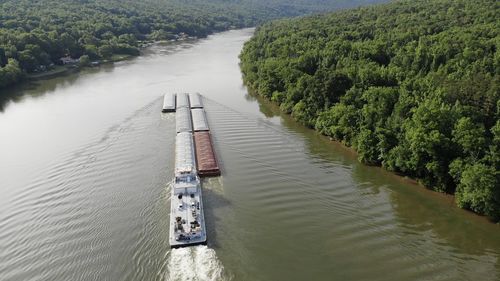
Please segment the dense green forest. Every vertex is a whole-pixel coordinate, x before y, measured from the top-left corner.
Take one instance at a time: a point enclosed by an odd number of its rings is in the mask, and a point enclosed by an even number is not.
[[[299,19],[274,21],[258,28],[253,38],[246,44],[240,58],[245,81],[251,90],[279,104],[282,110],[291,114],[296,120],[356,149],[361,162],[376,165],[381,165],[389,170],[417,178],[426,186],[437,191],[453,193],[459,206],[500,220],[500,100],[500,2],[493,0],[420,0],[416,1],[401,1]]]
[[[381,0],[315,0],[311,1],[301,0],[274,0],[270,1],[256,0],[135,0],[0,0],[0,88],[16,83],[27,73],[42,72],[59,63],[61,57],[70,57],[84,64],[101,59],[110,59],[114,54],[139,55],[140,40],[161,40],[176,39],[179,35],[203,37],[213,32],[257,25],[267,20],[304,14],[380,1]]]

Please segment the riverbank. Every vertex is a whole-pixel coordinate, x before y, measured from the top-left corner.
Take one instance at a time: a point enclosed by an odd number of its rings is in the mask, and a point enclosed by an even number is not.
[[[462,0],[452,3],[442,0],[426,4],[419,2],[398,2],[317,16],[263,24],[245,45],[240,57],[245,82],[260,95],[280,105],[280,109],[290,114],[299,122],[356,149],[359,161],[371,165],[379,165],[391,171],[417,179],[428,188],[440,192],[455,194],[456,203],[459,207],[500,220],[500,149],[499,92],[496,86],[498,77],[494,62],[498,51],[489,43],[499,36],[498,32],[485,33],[479,32],[497,24],[496,17],[490,12],[496,9],[494,1],[469,2]],[[450,13],[450,5],[473,20],[464,25],[456,21],[457,13]],[[407,29],[407,17],[418,23],[419,28]],[[425,15],[436,14],[443,19],[437,22]],[[449,42],[454,42],[460,49],[448,50]],[[470,56],[469,50],[476,50],[478,56]],[[458,34],[478,34],[470,38]]]
[[[197,42],[195,41],[206,37],[199,38],[192,36],[180,36],[177,39],[149,41],[141,41],[139,45],[140,54],[136,56],[123,54],[113,54],[109,59],[94,61],[85,66],[77,65],[79,64],[61,65],[54,65],[52,69],[44,72],[28,74],[24,74],[22,79],[15,83],[0,89],[0,101],[0,112],[3,111],[5,105],[9,103],[9,101],[16,101],[22,98],[22,95],[18,94],[25,88],[31,88],[30,82],[39,82],[69,75],[73,75],[86,69],[97,69],[108,66],[121,61],[131,60],[135,58],[141,57],[147,52],[148,48],[151,48],[157,45],[167,46],[177,44],[190,43]]]
[[[149,41],[143,41],[139,42],[139,55],[121,54],[112,54],[109,59],[95,60],[90,62],[86,65],[82,65],[75,63],[64,65],[55,65],[49,70],[41,72],[31,73],[25,73],[21,79],[14,83],[0,89],[10,89],[21,86],[30,81],[48,79],[67,74],[80,71],[82,69],[99,67],[99,66],[131,59],[141,56],[144,50],[156,44],[163,44],[167,45],[182,42],[186,42],[200,39],[205,37],[188,36],[184,34],[185,35],[178,35],[176,39]],[[0,94],[0,100],[5,100],[9,97],[2,97]],[[206,36],[208,36],[215,33],[211,33]]]
[[[90,64],[84,66],[76,64],[66,65],[57,65],[53,67],[54,68],[44,72],[32,73],[25,75],[25,79],[20,81],[21,82],[10,86],[19,86],[19,84],[33,80],[50,78],[76,71],[85,68],[97,67],[101,65],[106,64],[113,63],[137,57],[138,56],[129,55],[113,54],[109,59],[94,61]]]
[[[432,187],[428,186],[420,179],[401,172],[397,172],[391,171],[382,165],[364,163],[358,159],[360,159],[360,154],[354,146],[345,144],[346,143],[321,133],[317,130],[301,123],[289,113],[283,111],[279,104],[260,95],[243,77],[244,84],[248,90],[248,94],[259,102],[261,110],[266,112],[266,116],[279,116],[288,123],[293,123],[297,126],[302,127],[302,130],[309,131],[313,131],[336,146],[341,148],[345,153],[351,156],[353,160],[357,161],[362,165],[378,169],[382,172],[387,173],[399,181],[402,181],[409,185],[429,192],[440,198],[443,203],[452,204],[464,212],[493,224],[500,225],[500,221],[499,221],[493,217],[478,213],[468,209],[459,207],[456,202],[455,193],[437,192]]]
[[[333,138],[320,133],[315,129],[305,126],[297,121],[289,114],[282,111],[277,103],[263,97],[246,86],[248,90],[248,94],[258,102],[260,110],[265,113],[268,118],[275,117],[279,117],[284,124],[303,134],[311,134],[315,135],[323,142],[327,143],[333,150],[342,152],[344,155],[348,156],[351,161],[355,161],[369,169],[373,169],[385,177],[393,179],[398,182],[402,183],[405,187],[409,187],[413,189],[417,192],[425,194],[424,198],[434,199],[443,206],[450,205],[459,212],[465,214],[468,218],[490,224],[500,226],[500,222],[496,222],[489,217],[466,209],[460,208],[455,201],[455,195],[447,193],[437,192],[426,186],[418,178],[414,178],[403,174],[390,171],[379,165],[367,165],[359,161],[359,154],[355,148]]]

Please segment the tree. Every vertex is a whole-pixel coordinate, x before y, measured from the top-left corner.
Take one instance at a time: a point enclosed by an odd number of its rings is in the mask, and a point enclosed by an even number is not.
[[[358,134],[357,139],[356,148],[358,152],[358,160],[364,163],[369,164],[376,164],[380,162],[379,154],[377,148],[377,143],[378,141],[376,135],[370,130],[365,128]]]
[[[99,47],[98,50],[99,55],[103,58],[107,58],[106,59],[111,57],[113,53],[113,50],[111,46],[107,45],[103,45]]]
[[[179,1],[175,0],[153,1],[66,1],[44,0],[31,1],[27,0],[2,0],[0,4],[0,67],[6,67],[9,58],[18,60],[22,71],[28,73],[36,71],[42,66],[60,62],[60,58],[69,56],[75,59],[87,54],[91,60],[110,57],[114,54],[140,55],[139,48],[142,40],[163,40],[177,39],[180,32],[190,36],[204,37],[211,33],[232,28],[255,26],[266,21],[282,17],[293,16],[365,3],[367,0],[356,0],[340,5],[335,1],[311,0],[279,0],[267,1],[263,0],[219,1]],[[285,2],[287,9],[282,8]]]
[[[461,176],[460,182],[457,187],[456,198],[457,203],[460,207],[469,209],[473,211],[491,216],[497,219],[500,218],[500,189],[499,172],[492,167],[489,167],[483,164],[477,163],[479,164],[467,165]]]
[[[474,160],[481,159],[485,151],[485,146],[486,142],[484,124],[477,124],[473,123],[471,117],[461,117],[457,122],[454,127],[453,134],[453,141],[459,145],[462,151],[466,156],[470,157]]]
[[[87,44],[88,45],[84,45],[84,52],[90,59],[95,60],[99,58],[100,57],[98,48],[95,45]]]
[[[0,48],[0,67],[4,67],[7,63],[8,62],[5,52],[6,51],[2,48]]]
[[[4,67],[0,68],[0,87],[4,87],[9,86],[21,80],[23,74],[20,67],[19,63],[15,60],[13,59],[9,59],[7,64]]]
[[[88,55],[84,55],[79,58],[79,65],[82,66],[86,66],[90,65],[90,59]]]
[[[28,71],[32,71],[35,70],[38,65],[36,58],[35,58],[30,50],[24,50],[19,52],[18,53],[18,57],[20,66]]]

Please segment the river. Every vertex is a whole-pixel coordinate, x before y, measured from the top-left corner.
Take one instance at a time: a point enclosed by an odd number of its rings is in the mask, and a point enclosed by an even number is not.
[[[144,55],[133,59],[44,80],[35,81],[9,90],[10,99],[0,105],[0,280],[131,280],[487,280],[500,280],[500,227],[455,206],[451,197],[431,192],[409,180],[357,162],[354,153],[281,115],[275,106],[250,96],[242,83],[237,58],[244,42],[250,38],[252,29],[223,32],[200,40],[154,45],[144,51]],[[173,174],[174,114],[160,114],[164,92],[195,92],[204,94],[215,147],[223,172],[223,176],[204,181],[204,201],[208,232],[208,246],[170,250],[168,243],[170,181]]]

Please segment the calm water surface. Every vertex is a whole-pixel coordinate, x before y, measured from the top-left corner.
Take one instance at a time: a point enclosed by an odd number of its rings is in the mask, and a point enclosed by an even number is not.
[[[380,169],[359,164],[352,152],[296,124],[270,104],[251,97],[242,84],[237,57],[244,43],[253,34],[251,29],[221,33],[202,40],[165,45],[155,45],[139,58],[56,78],[31,83],[8,91],[13,98],[0,103],[0,280],[312,280],[500,280],[500,227],[455,207],[452,198],[431,192]],[[217,153],[223,169],[222,177],[204,181],[204,193],[209,245],[170,251],[168,243],[169,185],[173,172],[174,114],[161,114],[162,93],[199,91],[204,95]]]

